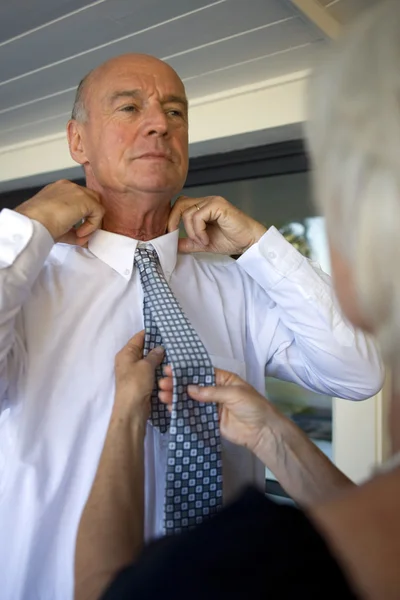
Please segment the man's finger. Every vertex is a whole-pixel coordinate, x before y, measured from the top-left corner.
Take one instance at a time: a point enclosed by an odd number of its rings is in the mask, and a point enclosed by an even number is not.
[[[209,203],[206,203],[204,206],[195,211],[193,215],[193,227],[196,237],[204,246],[208,246],[209,242],[209,237],[206,230],[208,225],[213,220],[213,214]]]
[[[180,238],[178,241],[178,251],[182,253],[186,253],[207,252],[207,248],[199,243],[189,238]]]
[[[188,208],[187,210],[182,213],[182,221],[188,238],[194,241],[196,241],[196,236],[193,225],[193,215],[196,210],[197,209]]]
[[[168,220],[167,227],[167,231],[170,232],[175,231],[179,226],[181,219],[183,208],[181,208],[181,203],[180,201],[182,197],[178,197],[178,198],[172,207]]]
[[[196,206],[189,207],[182,215],[182,218],[187,236],[190,239],[201,246],[207,246],[209,242],[208,236],[206,232],[207,225],[209,218],[209,211],[206,207],[206,210],[200,209]],[[199,219],[200,214],[202,215]]]
[[[66,233],[58,240],[59,242],[71,245],[81,245],[81,241],[77,239],[76,232],[74,229],[72,229]],[[87,240],[87,237],[82,239]]]
[[[91,234],[86,236],[81,237],[77,237],[75,228],[71,230],[58,239],[57,241],[65,244],[78,246],[83,247],[87,247],[89,241],[91,237]]]
[[[85,218],[85,222],[81,226],[77,228],[76,233],[77,237],[85,237],[92,234],[95,231],[101,227],[105,211],[103,206],[94,200],[91,204],[91,210]]]
[[[180,223],[182,218],[182,214],[190,207],[195,205],[196,199],[191,198],[186,196],[179,196],[172,208],[170,213],[168,222],[167,227],[167,231],[171,232],[178,229]]]

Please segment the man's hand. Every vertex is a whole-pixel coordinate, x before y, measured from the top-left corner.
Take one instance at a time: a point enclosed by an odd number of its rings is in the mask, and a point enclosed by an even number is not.
[[[16,208],[16,211],[42,224],[49,232],[55,242],[61,242],[84,246],[88,241],[91,234],[100,227],[105,212],[100,202],[100,197],[98,193],[66,180],[60,180],[45,187],[34,196]],[[84,219],[84,223],[75,229],[74,226]]]
[[[252,387],[235,374],[215,368],[216,382],[216,387],[188,386],[188,392],[191,398],[200,402],[216,402],[219,406],[219,414],[221,435],[235,444],[244,446],[255,452],[264,439],[264,433],[275,415],[280,416],[272,404]],[[164,370],[165,377],[159,381],[159,399],[171,408],[173,383],[171,367],[165,365]]]
[[[180,252],[188,253],[195,252],[209,252],[229,255],[242,254],[262,237],[267,230],[264,226],[245,214],[222,197],[212,196],[200,198],[190,198],[182,195],[177,200],[172,208],[168,223],[168,232],[176,230],[182,219],[188,238],[180,239],[178,248]]]
[[[149,352],[147,356],[143,359],[144,330],[133,336],[121,351],[116,355],[115,364],[116,391],[115,400],[116,404],[129,411],[134,410],[136,414],[143,418],[143,422],[147,421],[150,411],[150,400],[151,394],[154,384],[156,368],[162,363],[164,352],[163,348],[159,347]]]

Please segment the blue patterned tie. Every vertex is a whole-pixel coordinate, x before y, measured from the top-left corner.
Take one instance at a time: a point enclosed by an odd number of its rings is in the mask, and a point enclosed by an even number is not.
[[[180,532],[193,527],[214,514],[222,505],[222,470],[221,447],[217,406],[213,404],[199,403],[187,397],[188,384],[215,385],[214,369],[206,349],[181,308],[164,277],[155,251],[149,243],[146,248],[138,247],[135,254],[135,262],[139,270],[144,296],[145,353],[158,345],[162,345],[166,352],[165,362],[171,365],[173,376],[173,401],[171,417],[163,404],[159,402],[157,388],[153,391],[151,420],[163,432],[169,428],[170,437],[168,445],[165,508],[165,530],[167,534]]]

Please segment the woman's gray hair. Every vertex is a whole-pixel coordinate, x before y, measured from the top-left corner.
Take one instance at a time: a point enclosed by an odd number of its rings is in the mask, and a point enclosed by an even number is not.
[[[351,27],[341,41],[330,50],[327,57],[316,70],[310,82],[306,131],[314,169],[314,188],[317,205],[325,216],[328,234],[335,248],[348,260],[354,274],[360,306],[365,315],[373,324],[385,358],[390,362],[398,362],[400,358],[400,0],[386,0],[363,15],[359,21]]]

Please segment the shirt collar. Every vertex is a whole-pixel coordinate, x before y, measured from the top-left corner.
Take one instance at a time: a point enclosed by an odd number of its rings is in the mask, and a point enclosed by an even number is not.
[[[109,266],[116,271],[128,281],[131,277],[134,265],[134,257],[135,251],[138,245],[144,246],[151,244],[157,253],[163,273],[168,282],[176,265],[179,231],[177,230],[146,242],[139,241],[125,236],[101,230],[97,230],[91,237],[88,244],[88,248],[90,252]]]

